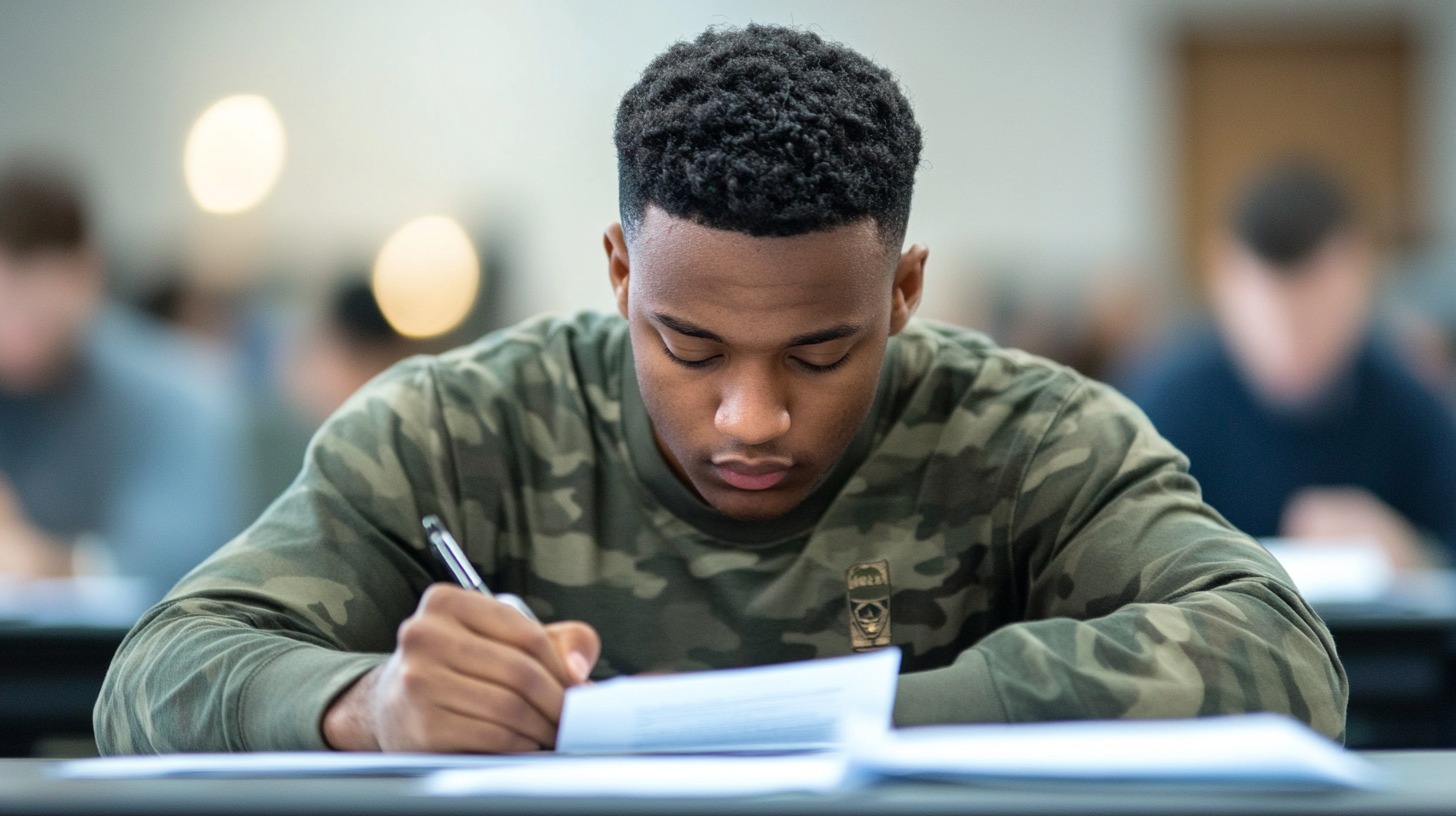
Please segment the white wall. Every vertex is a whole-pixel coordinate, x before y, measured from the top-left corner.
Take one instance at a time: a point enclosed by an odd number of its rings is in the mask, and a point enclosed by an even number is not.
[[[1184,15],[1267,15],[1270,3],[1112,0],[762,2],[721,0],[419,2],[138,0],[124,3],[0,1],[0,154],[30,143],[62,149],[84,162],[115,254],[141,266],[178,255],[236,274],[317,275],[371,254],[391,229],[416,214],[445,211],[481,228],[509,229],[521,280],[510,287],[506,315],[608,303],[598,239],[616,207],[611,125],[616,102],[654,53],[710,24],[761,21],[809,25],[864,52],[901,75],[927,137],[910,236],[933,247],[927,312],[952,318],[964,314],[962,287],[951,276],[973,269],[1011,268],[1042,276],[1077,275],[1114,260],[1157,269],[1172,259],[1167,58],[1173,27]],[[191,120],[215,99],[241,91],[271,97],[287,125],[291,149],[280,187],[259,210],[236,218],[205,217],[190,204],[181,177],[181,148]],[[1369,0],[1357,3],[1281,2],[1271,7],[1318,16],[1396,7],[1421,16],[1430,37],[1432,208],[1447,234],[1456,236],[1456,3]]]

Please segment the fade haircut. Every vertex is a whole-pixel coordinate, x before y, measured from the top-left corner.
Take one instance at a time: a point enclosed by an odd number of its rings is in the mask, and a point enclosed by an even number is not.
[[[1311,256],[1330,238],[1354,224],[1354,209],[1349,196],[1333,174],[1308,159],[1287,159],[1267,168],[1248,184],[1232,215],[1232,228],[1238,239],[1258,256],[1282,272],[1291,272]]]
[[[88,219],[80,184],[61,166],[44,159],[24,158],[11,160],[0,171],[0,248],[14,255],[25,255],[45,250],[73,250],[81,248],[90,241]]]
[[[619,104],[614,135],[618,158],[621,219],[628,236],[633,235],[650,203],[669,214],[711,228],[762,236],[791,236],[837,227],[867,218],[873,219],[885,244],[896,247],[903,243],[922,138],[908,101],[891,73],[842,44],[827,42],[814,33],[786,27],[751,24],[744,28],[711,28],[691,42],[679,42],[653,60]]]

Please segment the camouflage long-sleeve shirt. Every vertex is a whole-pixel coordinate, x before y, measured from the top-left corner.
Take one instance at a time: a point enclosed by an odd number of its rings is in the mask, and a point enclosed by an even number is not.
[[[829,656],[893,642],[905,656],[895,709],[896,723],[1186,716],[1255,710],[1286,711],[1333,736],[1343,730],[1346,685],[1328,633],[1268,554],[1202,503],[1185,461],[1126,400],[1099,384],[1029,355],[998,349],[980,335],[919,322],[891,341],[871,415],[837,468],[801,507],[773,523],[736,522],[713,512],[674,476],[658,451],[637,389],[624,321],[587,314],[524,324],[445,355],[401,363],[351,400],[316,436],[298,480],[252,527],[201,565],[138,623],[116,656],[94,714],[103,752],[322,748],[320,717],[331,699],[394,648],[396,630],[431,582],[447,578],[427,550],[419,519],[439,513],[493,588],[522,595],[544,620],[583,619],[600,630],[604,652],[593,676],[738,666]]]

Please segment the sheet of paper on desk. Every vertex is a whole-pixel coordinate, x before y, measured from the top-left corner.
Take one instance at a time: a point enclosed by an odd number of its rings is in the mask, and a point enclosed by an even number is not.
[[[531,755],[491,756],[425,754],[383,754],[324,752],[261,752],[257,753],[191,753],[93,758],[69,761],[56,766],[54,775],[64,778],[82,779],[213,778],[269,778],[331,776],[378,776],[423,775],[444,769],[493,767],[530,761]]]
[[[671,752],[812,749],[837,746],[847,729],[881,731],[889,728],[900,658],[898,648],[849,656],[759,667],[652,676],[625,677],[570,689],[566,696],[556,749],[562,753]]]
[[[933,726],[896,731],[879,741],[853,746],[855,763],[866,770],[885,775],[997,780],[1041,780],[1191,784],[1252,788],[1380,788],[1383,776],[1374,766],[1286,716],[1271,714],[1251,714],[1184,720],[1147,720],[959,726]]]
[[[706,797],[762,795],[787,792],[822,792],[845,788],[851,775],[848,761],[841,752],[799,752],[786,754],[734,755],[557,756],[546,760],[505,768],[443,771],[424,781],[425,794],[447,796],[496,795],[574,797],[630,796],[635,797]]]

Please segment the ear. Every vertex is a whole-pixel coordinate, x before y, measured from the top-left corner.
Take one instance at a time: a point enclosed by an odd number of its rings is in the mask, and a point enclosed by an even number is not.
[[[606,230],[603,237],[603,245],[607,257],[609,278],[619,313],[625,318],[628,316],[628,297],[630,270],[630,262],[627,243],[621,223],[612,223]]]
[[[897,334],[903,329],[918,307],[923,293],[923,280],[925,264],[928,258],[928,247],[922,244],[912,244],[900,257],[896,267],[892,293],[892,306],[890,328],[890,334]]]

